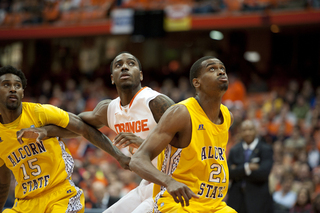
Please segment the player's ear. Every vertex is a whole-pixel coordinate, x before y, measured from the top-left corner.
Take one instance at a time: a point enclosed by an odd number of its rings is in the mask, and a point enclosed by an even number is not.
[[[198,78],[193,78],[192,82],[194,87],[196,88],[200,86],[200,82]]]
[[[140,72],[140,81],[144,80],[143,79],[143,74],[141,70]]]
[[[111,77],[111,81],[112,85],[114,84],[113,75],[112,73],[110,76]]]

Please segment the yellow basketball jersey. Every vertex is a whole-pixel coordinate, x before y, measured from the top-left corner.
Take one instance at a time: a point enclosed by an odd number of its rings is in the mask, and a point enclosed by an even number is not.
[[[229,180],[229,174],[226,155],[225,153],[228,140],[228,132],[231,121],[230,111],[223,104],[220,107],[224,120],[221,125],[217,125],[211,122],[195,98],[190,98],[179,103],[185,105],[189,111],[192,123],[192,132],[191,141],[188,147],[184,148],[176,148],[170,145],[159,155],[158,162],[158,169],[171,176],[177,181],[184,183],[196,194],[201,198],[197,199],[192,198],[191,202],[197,202],[206,207],[206,209],[214,210],[219,206],[227,193]],[[164,187],[161,187],[155,184],[154,191],[155,201],[166,196],[171,197]]]
[[[18,119],[11,123],[4,125],[0,123],[0,167],[4,164],[12,171],[17,182],[15,193],[16,198],[23,199],[28,199],[36,197],[42,192],[46,192],[58,185],[71,176],[73,169],[74,161],[64,143],[56,138],[52,138],[36,143],[34,139],[24,139],[24,143],[20,145],[16,137],[16,132],[22,128],[39,127],[49,124],[54,124],[58,126],[65,127],[68,125],[69,121],[68,113],[58,108],[51,105],[45,105],[22,102],[22,113]]]

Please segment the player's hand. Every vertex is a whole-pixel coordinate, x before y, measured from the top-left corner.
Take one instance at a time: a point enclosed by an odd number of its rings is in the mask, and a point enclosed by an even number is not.
[[[36,142],[39,143],[40,143],[40,141],[46,137],[47,137],[47,131],[45,129],[41,128],[28,128],[24,129],[20,129],[22,130],[16,132],[17,138],[20,144],[23,144],[24,142],[22,138],[25,138],[36,139]]]
[[[178,203],[180,202],[182,207],[184,207],[184,205],[189,206],[189,201],[192,197],[195,198],[199,198],[193,191],[184,184],[174,180],[173,178],[167,185],[167,189],[168,193],[172,196],[175,202]]]
[[[118,160],[119,164],[120,162],[121,167],[127,170],[130,170],[129,163],[131,159],[131,158],[125,155],[121,156]]]
[[[132,133],[128,132],[120,132],[115,138],[113,144],[119,148],[123,148],[129,146],[133,148],[139,148],[142,143],[144,140],[141,138]]]

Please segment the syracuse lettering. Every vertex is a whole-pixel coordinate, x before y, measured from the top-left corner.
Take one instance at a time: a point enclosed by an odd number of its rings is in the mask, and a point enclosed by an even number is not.
[[[116,124],[115,127],[117,133],[124,132],[128,132],[137,133],[147,131],[150,129],[147,126],[148,119],[144,119],[144,120],[128,122],[124,123]]]

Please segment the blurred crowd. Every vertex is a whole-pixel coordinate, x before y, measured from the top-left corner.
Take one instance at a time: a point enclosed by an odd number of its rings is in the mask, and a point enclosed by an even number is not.
[[[206,14],[230,12],[243,12],[273,10],[301,10],[320,7],[320,0],[182,0],[125,0],[0,0],[0,26],[8,27],[35,24],[35,25],[44,24],[70,24],[102,20],[109,19],[111,10],[115,8],[132,8],[138,10],[163,10],[168,6],[180,4],[188,5],[192,14]]]

